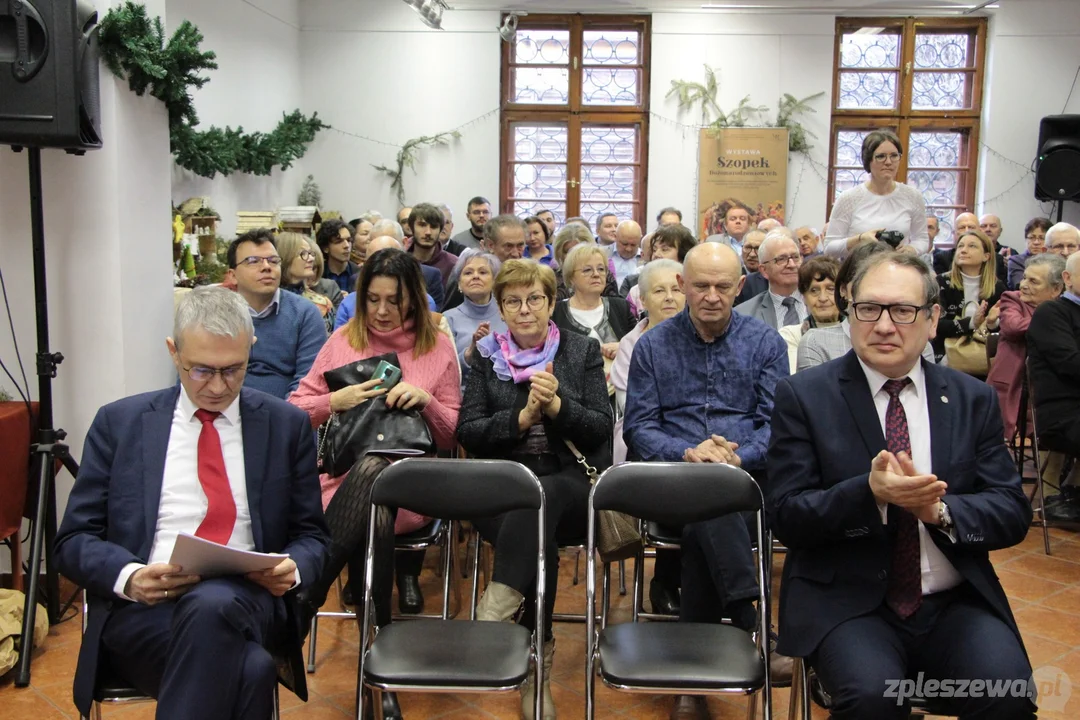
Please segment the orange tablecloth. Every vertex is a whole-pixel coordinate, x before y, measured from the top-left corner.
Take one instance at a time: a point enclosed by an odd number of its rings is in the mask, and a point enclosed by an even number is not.
[[[29,451],[31,439],[30,422],[27,416],[27,406],[21,402],[2,402],[0,406],[0,539],[10,536],[20,528],[26,496],[28,479]],[[31,406],[36,418],[38,403],[32,403]]]

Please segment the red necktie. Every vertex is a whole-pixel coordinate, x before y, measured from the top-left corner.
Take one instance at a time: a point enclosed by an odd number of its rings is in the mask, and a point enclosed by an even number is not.
[[[890,504],[888,510],[889,523],[895,525],[895,534],[892,547],[891,568],[886,595],[886,603],[899,618],[906,619],[920,607],[922,600],[921,563],[918,521],[911,512]],[[888,451],[896,455],[902,451],[911,457],[911,447],[906,414],[899,398],[900,392],[911,382],[909,378],[898,380],[888,380],[883,387],[890,396],[886,414],[886,443]]]
[[[200,409],[195,412],[195,416],[202,422],[202,428],[198,443],[198,475],[200,483],[208,501],[207,513],[196,532],[196,536],[226,546],[232,533],[236,517],[236,507],[226,471],[219,435],[213,423],[220,413]]]

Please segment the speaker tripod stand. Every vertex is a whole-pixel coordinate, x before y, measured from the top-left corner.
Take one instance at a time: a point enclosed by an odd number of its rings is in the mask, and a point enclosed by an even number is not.
[[[63,360],[63,354],[50,352],[49,341],[42,188],[41,148],[28,147],[36,326],[37,330],[37,365],[39,409],[36,442],[32,447],[31,479],[36,477],[36,494],[31,496],[34,509],[20,654],[15,677],[16,687],[26,687],[30,683],[34,628],[41,577],[41,561],[44,554],[46,607],[51,624],[60,620],[59,579],[53,556],[53,547],[56,531],[56,508],[55,485],[57,465],[61,463],[75,478],[79,468],[63,441],[67,433],[53,427],[52,380],[57,375],[57,367]]]

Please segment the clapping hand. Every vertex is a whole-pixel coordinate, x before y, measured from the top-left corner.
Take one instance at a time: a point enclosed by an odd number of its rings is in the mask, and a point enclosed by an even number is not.
[[[947,487],[946,483],[937,479],[934,474],[918,474],[909,456],[902,452],[896,455],[883,450],[873,459],[869,479],[870,488],[877,502],[892,504],[908,510],[925,522],[936,522],[937,504],[945,494]]]
[[[978,308],[971,322],[971,328],[974,329],[982,325],[987,316],[987,301],[983,301],[979,303]]]
[[[613,342],[611,343],[606,343],[601,345],[601,350],[603,357],[609,360],[614,360],[618,352],[619,342]]]
[[[556,417],[561,407],[561,401],[557,393],[560,383],[553,373],[553,364],[550,362],[545,365],[545,370],[533,374],[530,378],[530,402],[534,397],[542,413],[552,418]]]
[[[467,363],[471,363],[472,358],[478,342],[485,337],[490,334],[490,323],[486,321],[479,324],[472,336],[471,342],[464,352],[464,358]]]

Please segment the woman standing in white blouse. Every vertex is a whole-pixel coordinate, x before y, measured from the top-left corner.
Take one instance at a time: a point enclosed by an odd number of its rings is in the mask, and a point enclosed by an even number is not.
[[[906,237],[899,249],[918,254],[929,252],[925,199],[917,189],[895,180],[903,151],[899,138],[891,130],[877,130],[867,134],[863,142],[861,155],[864,168],[871,176],[868,181],[844,192],[837,198],[829,221],[824,253],[842,260],[858,245],[875,241],[877,232],[884,230],[900,231]]]

